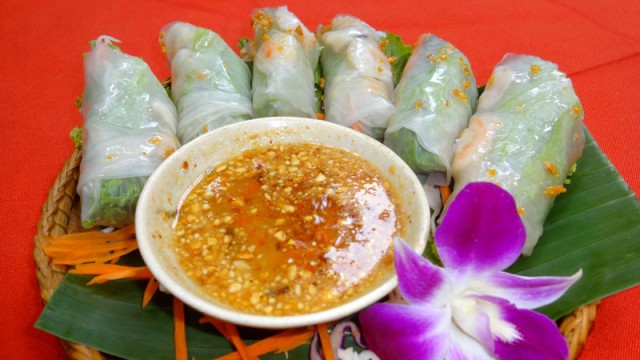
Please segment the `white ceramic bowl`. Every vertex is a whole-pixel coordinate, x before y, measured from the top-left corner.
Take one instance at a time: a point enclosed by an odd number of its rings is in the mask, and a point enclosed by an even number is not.
[[[376,166],[396,190],[405,213],[406,241],[421,254],[425,247],[429,231],[430,217],[428,204],[421,185],[411,169],[392,151],[376,140],[348,128],[324,121],[286,117],[274,117],[250,120],[214,130],[197,138],[179,149],[164,161],[149,178],[141,194],[137,208],[135,225],[140,252],[147,266],[163,287],[186,304],[203,313],[226,321],[245,326],[264,328],[289,328],[309,325],[336,320],[350,315],[381,299],[397,286],[397,278],[393,270],[381,282],[359,297],[347,303],[315,313],[285,316],[273,316],[245,313],[216,302],[202,295],[195,283],[185,275],[173,250],[173,225],[175,218],[166,214],[175,214],[184,195],[206,170],[247,149],[268,144],[311,142],[342,148],[356,153]]]

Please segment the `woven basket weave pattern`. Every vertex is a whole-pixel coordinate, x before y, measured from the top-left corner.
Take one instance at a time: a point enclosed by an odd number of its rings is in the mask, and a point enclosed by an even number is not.
[[[57,237],[69,233],[82,231],[79,212],[80,206],[76,190],[79,173],[79,166],[81,158],[81,150],[75,150],[73,154],[68,158],[50,190],[46,201],[42,209],[42,214],[37,226],[37,233],[34,240],[35,242],[34,257],[36,265],[36,271],[42,299],[46,303],[60,283],[67,270],[65,266],[54,265],[43,252],[42,245],[47,236]],[[570,352],[569,359],[577,359],[595,320],[596,315],[597,303],[583,306],[561,320],[558,327],[567,340]],[[75,360],[102,360],[110,358],[97,351],[82,345],[60,339],[61,344],[68,358]]]

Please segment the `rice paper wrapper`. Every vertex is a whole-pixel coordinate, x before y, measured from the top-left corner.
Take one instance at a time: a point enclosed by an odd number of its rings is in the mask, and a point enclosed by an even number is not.
[[[207,132],[225,125],[236,123],[254,117],[251,96],[251,71],[247,65],[225,42],[219,35],[207,29],[181,22],[174,22],[162,27],[160,41],[171,67],[171,96],[178,109],[178,120],[177,135],[183,145]]]
[[[565,74],[559,71],[557,65],[534,56],[507,54],[495,68],[479,101],[477,111],[470,119],[469,125],[455,145],[452,172],[455,186],[452,197],[469,182],[486,181],[498,184],[513,195],[526,228],[527,238],[523,253],[529,256],[542,233],[544,222],[556,196],[564,191],[564,182],[572,167],[581,155],[585,140],[583,109],[570,81]]]
[[[352,16],[338,15],[332,21],[330,30],[322,33],[320,41],[323,48],[321,58],[322,69],[325,80],[324,97],[325,120],[356,129],[377,139],[382,139],[391,117],[395,110],[393,103],[393,77],[389,61],[380,47],[380,42],[384,37],[384,33],[378,32],[367,24]]]
[[[84,227],[99,225],[120,227],[132,223],[139,194],[146,179],[165,158],[181,145],[176,137],[177,117],[175,108],[163,87],[143,60],[123,53],[113,44],[116,40],[105,35],[96,40],[94,48],[84,57],[85,83],[82,109],[83,121],[83,153],[77,190],[81,200],[81,216]]]
[[[469,119],[475,109],[478,99],[477,85],[468,60],[465,55],[451,44],[431,34],[423,34],[419,39],[412,54],[405,67],[400,81],[395,91],[395,114],[391,119],[385,134],[384,143],[405,160],[416,173],[428,175],[427,184],[441,186],[448,185],[451,177],[450,171],[454,144],[462,131],[467,127]]]
[[[251,47],[253,66],[252,97],[255,117],[280,116],[294,116],[312,118],[316,118],[315,74],[319,59],[320,47],[314,33],[309,31],[295,15],[288,10],[286,6],[275,8],[264,8],[255,10],[251,20],[256,34]]]

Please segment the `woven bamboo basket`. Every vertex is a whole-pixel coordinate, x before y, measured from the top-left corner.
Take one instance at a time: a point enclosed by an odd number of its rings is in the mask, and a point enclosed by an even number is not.
[[[54,265],[44,253],[42,247],[44,241],[47,236],[57,237],[69,233],[82,231],[80,220],[80,203],[76,191],[79,173],[79,166],[81,158],[81,150],[75,150],[71,156],[67,159],[62,169],[57,176],[43,207],[41,216],[37,225],[37,233],[35,237],[34,259],[36,264],[37,276],[42,300],[46,303],[60,283],[67,270],[65,266]],[[576,359],[579,355],[595,320],[597,307],[597,302],[581,307],[558,322],[559,329],[568,342],[570,353],[569,359]],[[69,359],[76,360],[98,360],[109,359],[108,356],[85,346],[60,339],[60,343]]]

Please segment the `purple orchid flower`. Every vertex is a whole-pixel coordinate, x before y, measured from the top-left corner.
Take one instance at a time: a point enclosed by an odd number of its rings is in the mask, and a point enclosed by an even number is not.
[[[405,301],[398,303],[381,303],[372,305],[360,314],[359,318],[367,346],[382,359],[432,359],[437,360],[480,359],[566,359],[568,355],[567,343],[555,324],[550,318],[531,310],[555,301],[574,283],[581,277],[581,269],[571,277],[527,277],[510,274],[503,271],[517,260],[525,243],[525,230],[512,196],[500,187],[491,183],[469,183],[451,203],[442,222],[435,232],[435,243],[444,268],[436,266],[418,254],[402,240],[395,242],[395,264],[399,281],[399,291]]]

